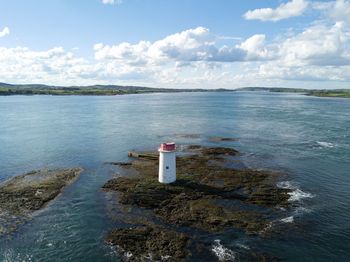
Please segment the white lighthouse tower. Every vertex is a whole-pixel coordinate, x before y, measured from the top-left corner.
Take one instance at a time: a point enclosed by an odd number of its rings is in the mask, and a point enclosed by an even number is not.
[[[159,182],[162,183],[168,184],[176,181],[176,147],[175,143],[162,143],[158,151],[160,152],[159,159]]]

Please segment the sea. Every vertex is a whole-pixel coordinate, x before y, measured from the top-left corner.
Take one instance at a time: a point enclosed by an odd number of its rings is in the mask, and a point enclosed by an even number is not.
[[[51,203],[14,232],[0,237],[0,261],[121,261],[121,256],[118,250],[107,245],[103,239],[111,229],[125,225],[116,218],[111,217],[106,193],[100,187],[117,173],[116,167],[104,163],[114,161],[128,161],[127,152],[131,150],[156,149],[161,142],[174,141],[178,144],[205,144],[215,146],[208,138],[212,136],[236,138],[236,141],[226,141],[219,145],[236,148],[241,152],[244,165],[250,168],[276,171],[283,174],[277,186],[293,189],[289,199],[295,207],[281,222],[286,225],[277,236],[266,238],[239,233],[231,230],[229,234],[216,234],[212,239],[211,252],[216,255],[218,261],[244,261],[241,250],[265,253],[285,261],[349,261],[350,257],[350,98],[322,98],[290,93],[252,92],[231,92],[160,93],[110,96],[0,96],[0,182],[30,171],[45,168],[83,167],[84,171],[76,182],[68,187]],[[202,257],[197,261],[206,261]]]

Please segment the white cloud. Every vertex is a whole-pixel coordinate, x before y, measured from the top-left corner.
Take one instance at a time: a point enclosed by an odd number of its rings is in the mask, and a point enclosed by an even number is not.
[[[272,45],[267,46],[265,42],[266,36],[263,34],[257,34],[247,39],[239,45],[240,48],[246,51],[247,56],[246,59],[248,61],[259,61],[275,59],[276,55],[277,55],[275,47]]]
[[[121,4],[122,2],[122,0],[102,0],[102,3],[105,4]]]
[[[72,52],[68,52],[61,47],[57,47],[43,51],[34,51],[28,48],[22,47],[8,48],[4,47],[0,47],[0,78],[3,82],[16,83],[43,83],[57,85],[88,85],[100,83],[110,83],[118,80],[117,84],[133,80],[135,84],[140,79],[144,80],[141,84],[145,83],[148,77],[146,73],[152,72],[152,69],[134,68],[134,67],[113,61],[102,61],[104,62],[92,61],[78,57]]]
[[[0,31],[0,38],[5,36],[9,34],[10,34],[10,29],[8,27],[4,27],[2,31]]]
[[[346,64],[350,64],[350,53],[349,46],[350,32],[347,26],[342,22],[337,22],[331,26],[321,24],[317,24],[305,29],[303,32],[292,37],[285,39],[283,43],[281,43],[279,55],[286,65],[292,66],[313,65],[317,65],[321,66],[326,65],[333,65],[338,66]]]
[[[336,2],[335,0],[334,7],[330,9],[329,8],[329,13],[330,17],[337,21],[345,21],[349,23],[350,23],[350,3],[349,1],[341,0],[337,0]]]
[[[305,0],[292,0],[292,1],[285,3],[282,4],[275,9],[270,8],[266,8],[251,10],[247,11],[244,15],[244,18],[248,20],[274,21],[277,21],[288,18],[302,15],[303,13],[306,9],[309,3]]]
[[[111,46],[100,43],[94,46],[96,60],[112,59],[127,62],[125,63],[136,65],[148,65],[161,64],[171,62],[196,62],[200,61],[215,62],[234,62],[266,59],[270,56],[264,46],[265,35],[257,35],[250,38],[241,44],[229,46],[218,46],[217,42],[222,38],[211,33],[208,28],[200,27],[187,30],[166,37],[152,43],[148,41],[141,41],[137,44],[123,43]]]
[[[285,36],[281,36],[277,37],[274,43],[265,44],[263,49],[274,55],[267,61],[263,61],[253,64],[248,65],[249,69],[249,73],[242,75],[240,79],[258,79],[263,82],[268,81],[277,81],[281,82],[296,81],[300,81],[312,83],[317,83],[317,88],[324,84],[324,87],[333,87],[334,83],[342,87],[348,87],[347,84],[350,79],[350,1],[340,0],[335,1],[311,2],[309,7],[315,11],[321,11],[319,19],[314,21],[300,32],[296,33],[292,31]],[[256,42],[259,43],[259,36],[258,38],[250,43],[254,46]],[[264,37],[260,37],[261,41]]]
[[[350,2],[345,0],[336,0],[334,1],[326,1],[318,2],[318,1],[310,3],[310,7],[315,10],[320,11],[321,11],[326,15],[328,19],[335,21],[343,21],[349,23],[350,23]]]
[[[66,53],[62,47],[53,48],[46,51],[33,51],[27,48],[22,47],[10,48],[0,47],[0,78],[5,80],[8,79],[14,81],[19,80],[23,78],[25,81],[38,80],[36,81],[52,79],[58,76],[61,77],[65,77],[70,74],[69,70],[76,66],[79,66],[85,64],[84,59],[74,57],[73,53],[67,52]]]

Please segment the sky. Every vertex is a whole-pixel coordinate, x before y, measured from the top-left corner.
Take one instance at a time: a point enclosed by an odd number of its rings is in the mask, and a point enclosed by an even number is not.
[[[246,0],[242,1],[226,0],[13,0],[0,0],[0,82],[19,84],[35,83],[64,86],[101,84],[134,85],[168,88],[235,88],[251,86],[309,88],[350,88],[350,0],[326,0],[322,1],[302,0]]]

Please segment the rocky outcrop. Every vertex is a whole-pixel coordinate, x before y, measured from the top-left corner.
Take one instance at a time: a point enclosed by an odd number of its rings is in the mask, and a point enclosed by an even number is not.
[[[82,171],[82,168],[70,168],[72,169],[42,170],[34,171],[15,177],[8,181],[0,184],[0,234],[12,231],[19,225],[25,222],[33,212],[39,210],[44,207],[47,203],[55,198],[61,192],[63,188],[75,181]]]
[[[190,145],[177,159],[177,181],[171,184],[160,184],[157,179],[158,169],[158,161],[153,158],[140,157],[135,159],[127,168],[135,170],[139,175],[133,178],[119,177],[108,181],[102,188],[107,191],[115,191],[120,193],[118,199],[119,203],[128,206],[132,206],[152,210],[154,215],[167,225],[176,228],[173,230],[193,229],[209,233],[218,233],[230,228],[235,228],[243,230],[248,234],[264,235],[270,224],[278,216],[281,208],[288,208],[290,204],[289,199],[290,190],[276,187],[277,174],[270,172],[247,169],[239,170],[226,167],[229,162],[240,153],[234,149],[222,147],[205,147],[198,145]],[[114,234],[108,236],[108,243],[119,246],[121,238],[113,238]],[[150,250],[142,250],[141,243],[137,250],[131,251],[135,258]],[[158,257],[162,255],[155,249],[152,254]],[[163,227],[157,226],[157,230],[167,230]],[[123,239],[124,242],[130,236],[126,234]],[[130,250],[127,245],[122,250]],[[154,157],[154,152],[148,153]],[[142,156],[147,155],[143,151]],[[117,228],[116,232],[120,232]]]

